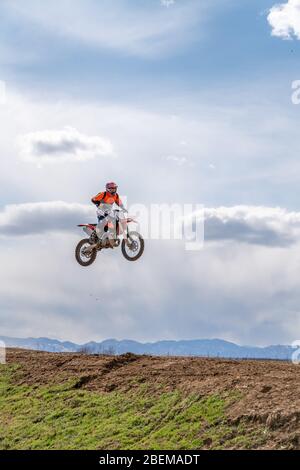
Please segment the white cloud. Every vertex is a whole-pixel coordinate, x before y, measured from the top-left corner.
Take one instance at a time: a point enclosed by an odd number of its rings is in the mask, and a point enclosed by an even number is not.
[[[161,0],[161,4],[166,7],[168,7],[175,4],[175,0]]]
[[[289,246],[300,240],[300,212],[289,212],[285,209],[253,206],[235,206],[232,207],[204,208],[205,226],[205,242],[221,242],[227,241],[273,247]],[[93,206],[89,205],[57,201],[30,203],[6,206],[0,214],[0,236],[22,236],[65,231],[74,233],[76,224],[88,222],[95,222],[96,218]]]
[[[280,37],[284,39],[289,39],[293,37],[300,39],[300,0],[288,0],[288,3],[283,3],[276,5],[271,8],[268,16],[268,20],[272,28],[272,35]]]
[[[59,4],[47,1],[41,9],[39,0],[27,0],[26,5],[20,0],[4,0],[4,6],[19,19],[23,17],[28,21],[59,36],[73,39],[94,47],[114,49],[128,54],[140,56],[154,56],[166,53],[191,40],[193,28],[201,22],[206,15],[207,6],[211,4],[212,0],[203,4],[189,0],[176,4],[176,8],[161,8],[159,3],[141,2],[133,4],[125,0],[104,0],[100,2],[96,0],[61,0]]]
[[[77,161],[85,161],[104,156],[113,156],[113,148],[112,143],[108,140],[98,136],[87,136],[70,127],[66,127],[62,130],[47,130],[29,133],[18,138],[21,158],[26,161],[39,164],[46,163],[57,163]]]
[[[250,244],[269,246],[288,246],[300,240],[300,212],[290,212],[285,209],[279,208],[252,206],[234,206],[230,207],[207,208],[204,210],[205,226],[205,239],[209,241],[223,241],[228,240]]]
[[[170,161],[174,163],[179,166],[181,166],[187,163],[188,161],[186,157],[182,157],[174,155],[170,155],[166,157],[167,162],[168,161]]]
[[[6,83],[4,81],[0,80],[0,105],[5,105],[6,101]]]
[[[281,205],[281,195],[275,186],[284,184],[289,187],[289,205],[298,185],[296,177],[299,172],[299,145],[297,120],[289,117],[281,108],[263,106],[241,109],[220,105],[206,104],[203,98],[201,110],[195,110],[191,103],[197,102],[197,97],[185,97],[186,106],[174,121],[170,116],[171,103],[163,104],[169,113],[160,108],[161,103],[146,103],[143,109],[132,106],[122,106],[111,103],[96,103],[54,99],[44,100],[16,94],[9,86],[6,106],[0,106],[0,117],[2,128],[0,147],[1,153],[1,167],[0,178],[2,193],[2,203],[49,200],[69,200],[76,193],[76,201],[87,202],[108,180],[116,180],[120,186],[120,191],[125,193],[136,202],[151,202],[154,194],[158,202],[178,201],[178,188],[186,194],[193,186],[193,194],[198,203],[203,203],[203,194],[208,195],[207,202],[213,205],[232,205],[241,199],[240,188],[241,184],[253,204],[260,203]],[[19,150],[15,148],[17,136],[31,134],[44,129],[64,129],[66,123],[87,136],[104,136],[113,143],[119,158],[96,158],[83,165],[44,165],[41,159],[35,159],[35,165],[29,165],[16,157]],[[186,172],[186,178],[178,171],[174,171],[170,179],[170,164],[163,156],[185,156],[185,149],[180,147],[178,135],[188,143],[189,164],[182,166]],[[137,178],[132,186],[132,172],[134,168],[154,177],[145,179]],[[219,172],[213,173],[209,167],[212,157]],[[274,198],[275,202],[266,197],[266,183]],[[251,125],[252,121],[259,122],[253,134]],[[274,128],[277,132],[274,141]],[[153,165],[156,170],[153,176]],[[253,194],[253,183],[256,188]],[[264,184],[257,184],[263,180]]]
[[[80,204],[63,202],[64,201],[53,201],[47,202],[30,203],[11,205],[6,206],[0,214],[0,235],[11,235],[15,236],[41,234],[46,233],[60,231],[74,231],[76,224],[88,222],[93,222],[96,218],[95,213],[92,206]]]

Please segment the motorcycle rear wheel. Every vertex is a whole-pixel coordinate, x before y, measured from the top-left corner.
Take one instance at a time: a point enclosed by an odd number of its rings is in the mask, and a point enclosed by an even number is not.
[[[90,243],[89,239],[84,239],[80,241],[76,247],[75,252],[75,256],[77,261],[81,266],[86,267],[91,265],[96,260],[97,254],[97,250],[95,249],[91,250],[89,254],[87,253],[89,252],[83,253],[84,249],[89,247]]]

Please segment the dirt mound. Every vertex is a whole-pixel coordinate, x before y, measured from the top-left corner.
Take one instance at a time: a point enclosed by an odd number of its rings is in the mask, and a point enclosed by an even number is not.
[[[114,358],[106,363],[105,364],[105,368],[109,374],[112,370],[118,369],[138,360],[139,357],[131,353],[127,353],[122,355],[114,357]]]
[[[17,374],[17,381],[21,384],[61,384],[71,379],[74,380],[74,388],[81,388],[108,393],[113,390],[128,391],[145,384],[154,394],[178,389],[185,394],[196,393],[199,397],[214,394],[234,393],[238,398],[229,406],[226,414],[228,425],[236,426],[242,423],[254,429],[264,427],[271,436],[264,448],[300,448],[300,397],[298,393],[300,386],[299,367],[287,362],[267,361],[244,361],[200,358],[138,356],[131,353],[114,357],[110,356],[27,351],[12,349],[7,354],[8,363],[17,363],[21,366]]]

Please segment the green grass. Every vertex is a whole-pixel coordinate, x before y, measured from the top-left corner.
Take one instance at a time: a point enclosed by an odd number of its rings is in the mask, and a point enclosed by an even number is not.
[[[119,392],[115,391],[108,393],[93,392],[74,388],[75,382],[69,382],[61,386],[40,386],[14,385],[13,378],[16,372],[16,366],[0,366],[0,449],[108,449],[198,449],[209,443],[210,447],[216,449],[234,446],[244,448],[254,446],[261,437],[256,434],[247,433],[243,427],[230,428],[226,423],[226,408],[233,402],[239,399],[238,395],[213,395],[203,398],[195,394],[187,396],[178,391],[167,393],[149,391],[146,385],[141,385],[130,392]]]

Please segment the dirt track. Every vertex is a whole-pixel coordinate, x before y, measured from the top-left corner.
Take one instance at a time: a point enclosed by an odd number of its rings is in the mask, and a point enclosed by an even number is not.
[[[158,388],[164,392],[179,389],[186,393],[196,393],[204,396],[208,394],[239,391],[241,398],[227,410],[228,422],[234,425],[241,422],[253,427],[265,425],[272,434],[272,440],[268,443],[267,448],[279,448],[288,444],[294,449],[300,449],[300,367],[287,362],[265,361],[242,361],[196,358],[138,356],[131,354],[115,357],[63,353],[63,354],[28,351],[10,349],[7,355],[8,363],[16,363],[22,365],[18,377],[19,383],[36,384],[62,383],[72,378],[77,380],[76,387],[108,393],[113,390],[128,391],[144,383],[153,389],[153,393],[158,393]]]

